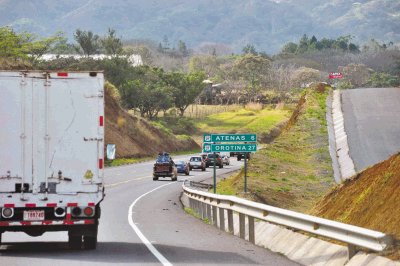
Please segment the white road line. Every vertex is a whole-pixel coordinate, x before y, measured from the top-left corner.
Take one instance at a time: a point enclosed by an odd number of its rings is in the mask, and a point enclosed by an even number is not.
[[[172,184],[176,184],[177,183],[173,182],[163,185],[162,185],[154,189],[143,194],[139,197],[130,205],[128,213],[128,221],[130,225],[136,233],[141,240],[157,259],[165,266],[172,266],[172,264],[155,248],[152,244],[143,234],[135,224],[132,217],[133,212],[133,208],[138,201],[142,198],[151,193],[159,189]]]
[[[142,180],[146,178],[151,178],[150,176],[146,177],[148,176],[144,177],[142,177],[128,180],[115,183],[110,184],[106,184],[105,187],[105,188],[109,188],[117,186],[123,184],[128,183],[133,181]]]

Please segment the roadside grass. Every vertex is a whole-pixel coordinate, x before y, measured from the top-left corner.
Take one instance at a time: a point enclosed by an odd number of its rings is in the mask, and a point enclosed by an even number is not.
[[[240,105],[235,104],[233,105],[203,105],[193,104],[195,105],[190,105],[186,110],[184,114],[185,117],[196,119],[202,119],[207,117],[213,114],[216,114],[224,112],[229,112],[241,109],[243,107]]]
[[[155,157],[149,157],[135,158],[131,157],[133,158],[119,158],[112,160],[105,160],[105,167],[115,167],[125,165],[132,164],[149,161],[155,160]],[[175,152],[171,153],[171,156],[176,156],[190,154],[196,154],[201,152],[200,150],[196,149],[195,150],[191,150]]]
[[[208,218],[202,219],[201,216],[192,209],[187,207],[184,207],[184,211],[188,214],[196,218],[200,219],[206,223],[206,224],[210,224],[210,222]]]
[[[105,160],[105,167],[114,167],[131,164],[138,163],[150,160],[153,158],[149,157],[144,157],[142,158],[117,158],[113,160]]]
[[[329,189],[334,184],[332,176],[331,163],[328,147],[328,139],[325,115],[325,103],[328,92],[322,93],[310,89],[305,92],[304,96],[306,100],[303,106],[299,107],[300,114],[296,121],[288,128],[273,142],[267,145],[256,153],[249,162],[248,173],[248,192],[245,196],[242,192],[244,188],[243,183],[244,171],[217,184],[217,193],[241,196],[270,205],[304,212],[310,210],[314,203],[320,199]]]
[[[278,110],[266,108],[259,110],[248,110],[243,108],[238,110],[229,112],[225,112],[211,115],[197,122],[200,131],[204,133],[261,133],[270,131],[275,126],[289,117],[290,113],[288,110]]]

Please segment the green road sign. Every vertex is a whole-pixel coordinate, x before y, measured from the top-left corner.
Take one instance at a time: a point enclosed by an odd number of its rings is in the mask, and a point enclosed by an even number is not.
[[[203,153],[220,152],[256,152],[257,150],[257,144],[218,144],[204,143],[203,146]]]
[[[203,137],[203,141],[204,143],[213,142],[256,142],[257,140],[257,135],[255,134],[204,134]]]

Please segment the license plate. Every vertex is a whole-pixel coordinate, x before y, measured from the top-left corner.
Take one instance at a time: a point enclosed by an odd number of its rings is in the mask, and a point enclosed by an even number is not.
[[[45,219],[45,214],[44,210],[31,210],[29,211],[24,211],[23,214],[23,219],[26,221],[41,221]]]

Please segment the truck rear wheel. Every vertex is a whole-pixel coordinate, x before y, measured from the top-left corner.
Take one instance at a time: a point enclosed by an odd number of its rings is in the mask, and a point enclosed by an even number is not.
[[[157,181],[158,179],[158,177],[153,177],[153,181]]]
[[[73,235],[69,234],[68,244],[70,249],[77,250],[81,249],[82,243],[82,235]]]
[[[97,236],[84,236],[84,249],[88,250],[95,249],[96,249],[97,245]]]

